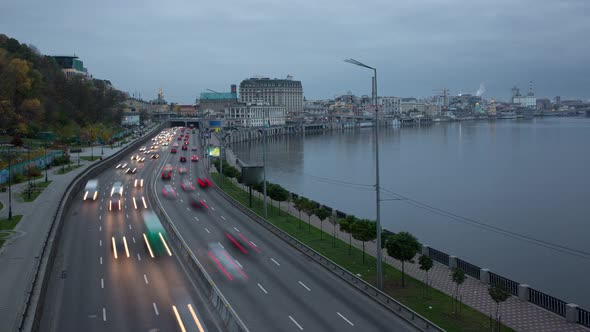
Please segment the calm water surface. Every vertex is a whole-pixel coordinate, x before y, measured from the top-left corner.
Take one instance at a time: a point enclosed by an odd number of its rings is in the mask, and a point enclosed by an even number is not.
[[[478,222],[585,252],[590,252],[590,118],[538,118],[533,120],[500,120],[493,122],[440,123],[426,128],[399,128],[384,130],[380,132],[381,172],[381,185],[384,190],[410,198],[418,202]],[[383,191],[382,214],[383,227],[395,232],[403,230],[415,234],[422,243],[470,262],[564,300],[590,309],[590,288],[586,282],[590,273],[590,256],[581,258],[478,227],[464,220],[446,216],[407,200],[386,200],[399,197]],[[268,179],[292,191],[347,213],[374,219],[375,215],[374,173],[373,134],[371,128],[303,137],[297,136],[268,139]],[[261,162],[261,142],[236,143],[232,148],[239,157],[251,163]]]

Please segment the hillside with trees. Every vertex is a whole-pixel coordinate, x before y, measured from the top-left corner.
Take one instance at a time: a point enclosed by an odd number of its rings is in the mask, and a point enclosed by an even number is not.
[[[81,76],[67,79],[53,58],[42,54],[34,45],[21,44],[18,40],[0,34],[0,120],[0,135],[36,137],[39,132],[51,131],[64,141],[75,136],[88,136],[89,132],[95,133],[101,128],[107,128],[111,131],[119,126],[122,116],[122,110],[117,107],[125,98],[125,93],[112,88],[103,81]]]

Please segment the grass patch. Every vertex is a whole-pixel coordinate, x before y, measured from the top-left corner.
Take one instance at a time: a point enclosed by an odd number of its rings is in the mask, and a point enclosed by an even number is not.
[[[67,173],[82,166],[83,165],[70,165],[72,164],[68,165],[64,168],[62,167],[57,170],[56,174],[62,175]]]
[[[100,159],[100,156],[80,156],[80,158],[81,160],[92,161]]]
[[[22,218],[22,215],[14,215],[10,221],[6,218],[0,219],[0,249],[6,239],[6,238],[10,236],[10,233],[6,233],[2,231],[10,231],[14,229],[14,228]]]
[[[428,296],[425,296],[425,283],[406,275],[406,288],[401,287],[401,272],[388,264],[383,264],[384,291],[388,294],[444,329],[448,331],[481,331],[490,329],[490,321],[489,317],[465,305],[462,308],[459,317],[453,314],[453,301],[452,297],[434,288],[429,288]],[[376,258],[366,254],[364,264],[362,250],[354,247],[350,248],[348,243],[339,239],[334,239],[332,234],[325,233],[321,234],[319,229],[308,224],[306,220],[301,220],[282,211],[280,217],[278,207],[268,205],[268,211],[269,221],[281,229],[330,259],[354,274],[358,275],[367,282],[376,285]],[[248,207],[249,195],[224,177],[223,182],[223,190],[242,204]],[[262,217],[263,214],[263,203],[261,199],[253,197],[252,202],[252,210]],[[212,176],[215,182],[219,184],[219,174],[215,172]],[[507,327],[503,326],[502,331],[514,331]],[[487,292],[481,295],[487,297]]]
[[[20,195],[24,202],[31,202],[35,200],[43,191],[46,187],[47,188],[52,181],[45,182],[43,181],[44,182],[33,183],[33,185],[31,188],[27,188],[20,193]],[[30,197],[29,194],[29,190],[30,192]]]
[[[1,201],[0,203],[0,210],[4,209],[3,208],[3,205]]]

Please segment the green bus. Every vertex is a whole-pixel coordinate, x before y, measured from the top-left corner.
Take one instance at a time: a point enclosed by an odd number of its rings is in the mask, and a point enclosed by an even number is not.
[[[167,237],[166,232],[163,227],[159,219],[154,212],[148,211],[144,211],[143,216],[144,224],[146,228],[146,233],[143,234],[144,240],[151,257],[154,258],[157,256],[164,256],[166,255],[171,256],[172,254],[169,247],[167,243]]]

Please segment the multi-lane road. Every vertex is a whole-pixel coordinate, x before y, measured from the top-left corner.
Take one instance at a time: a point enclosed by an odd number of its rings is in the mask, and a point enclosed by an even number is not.
[[[151,210],[152,206],[145,207],[141,198],[150,189],[146,176],[159,166],[159,160],[147,157],[144,162],[130,161],[131,155],[121,156],[121,163],[128,163],[128,167],[137,168],[136,174],[126,174],[124,169],[114,167],[98,176],[99,194],[96,201],[83,200],[83,191],[67,213],[57,257],[52,273],[40,326],[45,331],[181,331],[180,323],[188,331],[199,331],[198,325],[209,331],[223,330],[222,325],[208,308],[205,299],[198,293],[175,256],[151,258],[143,237],[145,230],[142,215],[143,210]],[[121,182],[124,186],[121,210],[109,211],[109,195],[114,182]],[[144,180],[144,187],[134,187],[135,178]],[[137,210],[132,202],[136,198]]]
[[[217,285],[250,330],[255,331],[403,331],[415,330],[404,321],[351,287],[345,282],[288,245],[232,206],[212,188],[200,188],[196,178],[207,178],[201,145],[197,147],[202,161],[190,163],[190,157],[196,152],[179,150],[176,154],[164,152],[160,165],[171,164],[175,169],[171,180],[157,179],[156,185],[171,184],[178,194],[177,199],[167,199],[159,195],[159,199],[164,209],[196,256],[203,264]],[[192,181],[196,189],[192,191],[184,191],[179,184],[186,179]],[[197,146],[200,141],[198,133],[189,135],[190,148]],[[206,206],[195,208],[189,204],[190,196],[202,201]],[[188,171],[185,175],[177,173],[178,167],[187,167]],[[188,162],[180,162],[180,156],[185,156]]]
[[[190,248],[250,331],[409,331],[416,330],[400,318],[353,288],[273,235],[230,204],[211,188],[201,188],[196,178],[207,179],[198,132],[189,135],[188,150],[169,153],[173,143],[185,143],[176,139],[181,131],[177,131],[170,145],[159,147],[160,159],[149,159],[149,154],[144,162],[130,161],[131,154],[121,157],[121,162],[137,168],[136,174],[126,174],[122,168],[113,168],[99,175],[100,192],[97,201],[82,201],[83,193],[79,193],[80,199],[69,209],[50,283],[41,322],[44,331],[166,331],[199,330],[199,325],[208,331],[223,330],[222,324],[207,304],[206,296],[200,294],[175,256],[151,258],[143,239],[146,231],[141,212],[159,207],[143,206],[142,198],[153,193]],[[116,181],[124,184],[122,211],[109,211],[110,190]],[[166,163],[174,167],[171,180],[160,179],[160,172]],[[178,193],[175,198],[163,198],[162,189],[168,183]],[[180,186],[183,180],[190,180],[196,189],[186,191]],[[144,179],[144,187],[134,187],[134,179]],[[197,153],[202,161],[191,162],[190,156]],[[178,167],[186,167],[186,174],[179,174]],[[198,202],[197,208],[190,204],[194,199]],[[180,156],[187,157],[187,162],[180,162]],[[135,196],[137,208],[132,204]]]

